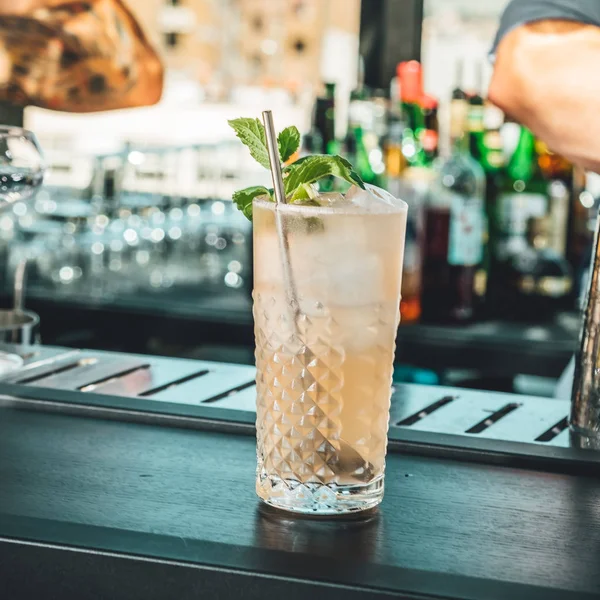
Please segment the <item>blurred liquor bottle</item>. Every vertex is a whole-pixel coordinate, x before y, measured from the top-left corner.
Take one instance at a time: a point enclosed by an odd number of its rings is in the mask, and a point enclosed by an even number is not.
[[[436,178],[428,200],[425,216],[425,246],[423,270],[423,317],[431,321],[454,322],[463,322],[473,319],[476,306],[475,286],[477,272],[483,260],[485,220],[484,210],[485,188],[485,175],[482,168],[469,152],[469,137],[465,132],[465,122],[462,126],[463,134],[456,138],[451,156],[436,168]]]
[[[318,97],[313,106],[310,131],[303,136],[300,152],[301,157],[313,154],[321,154],[325,152],[324,141],[321,128],[327,122],[326,113],[328,109],[328,103],[320,102]]]
[[[542,321],[551,320],[560,309],[564,308],[564,301],[570,294],[573,284],[572,270],[567,260],[551,247],[552,235],[552,222],[549,216],[531,218],[528,223],[527,246],[523,251],[510,257],[507,267],[507,290],[511,296],[509,306],[514,307],[510,317],[530,321]]]
[[[486,317],[489,313],[488,288],[492,264],[493,263],[489,238],[490,220],[493,220],[492,209],[502,184],[502,172],[505,165],[502,137],[500,132],[504,119],[503,113],[483,97],[483,75],[482,64],[478,63],[477,68],[476,88],[474,93],[468,96],[467,123],[467,131],[469,139],[469,147],[472,157],[480,164],[484,171],[486,180],[484,244],[484,258],[476,274],[475,290],[477,301],[477,312]]]
[[[387,106],[378,93],[373,94],[369,97],[365,89],[352,92],[350,100],[347,135],[344,141],[342,151],[355,167],[363,180],[367,183],[380,186],[382,182],[382,177],[385,171],[384,156],[382,146],[385,133],[385,123]]]
[[[486,195],[485,202],[486,228],[483,264],[476,277],[476,291],[478,299],[478,310],[482,316],[489,316],[488,289],[492,263],[492,254],[489,234],[490,222],[493,218],[493,206],[503,184],[503,176],[506,165],[504,147],[501,133],[501,129],[504,122],[504,115],[502,111],[487,101],[484,106],[484,129],[479,148],[480,163],[485,173],[486,179]]]
[[[398,115],[390,112],[390,119],[387,133],[384,145],[384,150],[385,172],[388,180],[400,178],[407,167],[407,162],[402,151],[402,142],[403,138],[404,124]]]
[[[570,263],[568,255],[569,228],[571,224],[582,229],[581,257],[585,255],[590,233],[587,229],[588,223],[588,214],[585,208],[579,215],[574,200],[578,198],[585,185],[585,178],[582,170],[577,169],[565,158],[551,151],[545,143],[536,139],[535,150],[538,165],[547,184],[548,209],[545,221],[537,238],[530,239],[530,246],[538,250],[538,269],[544,277],[538,281],[538,296],[536,316],[550,318],[558,311],[576,307],[577,287],[574,280],[574,275],[579,258]]]
[[[568,201],[568,189],[561,179],[548,179],[552,175],[557,176],[560,169],[551,166],[546,154],[540,153],[533,133],[523,126],[517,126],[519,130],[518,143],[506,170],[503,184],[490,213],[492,289],[493,310],[498,316],[510,318],[549,318],[553,312],[565,305],[572,288],[572,271],[564,256],[565,206]]]
[[[422,145],[426,130],[425,117],[421,102],[424,95],[423,90],[423,78],[421,64],[417,61],[407,61],[399,64],[397,69],[400,91],[400,99],[402,118],[405,124],[403,132],[402,150],[408,166],[427,167],[431,165],[431,161]]]
[[[468,96],[462,88],[463,70],[463,60],[458,60],[456,67],[456,75],[455,88],[453,89],[450,107],[450,137],[451,147],[454,147],[455,143],[464,133],[464,129],[468,114],[469,108]]]
[[[354,166],[365,183],[376,185],[380,183],[377,175],[372,168],[369,158],[369,152],[366,146],[363,128],[359,125],[355,125],[350,127],[344,143],[344,153],[346,157]]]
[[[484,106],[484,134],[482,140],[482,165],[487,174],[500,174],[506,166],[504,147],[501,132],[505,119],[503,111],[487,100]]]
[[[302,139],[302,143],[300,153],[300,157],[302,157],[313,154],[323,154],[323,142],[320,133],[317,129],[313,127],[310,132],[304,135]]]
[[[477,71],[477,90],[467,98],[467,125],[469,140],[469,147],[472,157],[480,163],[487,175],[499,173],[505,165],[503,144],[500,131],[504,122],[504,113],[482,96],[483,83],[482,67],[479,63]],[[488,195],[495,189],[488,190]]]
[[[571,205],[571,199],[574,193],[576,185],[576,172],[572,164],[565,158],[551,151],[547,145],[540,140],[536,140],[536,151],[538,164],[542,173],[548,184],[548,215],[549,219],[548,242],[549,247],[563,257],[567,257],[567,242],[569,227],[569,216]],[[587,228],[587,215],[585,215],[583,228]]]
[[[402,319],[401,323],[406,325],[420,320],[422,312],[424,229],[425,207],[435,174],[432,169],[423,167],[408,167],[402,173],[402,177],[388,177],[387,188],[394,195],[406,201],[409,207],[407,221],[400,310]]]
[[[423,95],[423,80],[422,65],[417,61],[413,60],[400,63],[397,68],[397,72],[399,88],[401,112],[408,128],[415,132],[424,127],[423,116],[423,112],[419,103]]]
[[[420,133],[420,142],[426,156],[427,161],[432,164],[439,154],[439,131],[438,108],[438,100],[432,96],[425,94],[420,98],[420,104],[423,114],[424,129]]]
[[[488,203],[488,196],[494,193],[494,183],[487,168],[487,149],[485,143],[486,136],[485,121],[485,100],[481,92],[483,87],[482,64],[477,64],[475,91],[466,95],[467,99],[466,120],[466,134],[468,138],[468,148],[473,159],[480,164],[484,171],[486,180],[486,188],[485,207]],[[476,312],[480,314],[484,313],[486,306],[486,301],[490,264],[488,237],[488,222],[487,211],[484,211],[484,235],[483,258],[475,273],[474,286],[475,300],[474,304]]]
[[[322,139],[324,152],[328,154],[337,154],[337,143],[335,137],[335,83],[325,83],[325,94],[321,96],[317,97],[315,111],[315,127],[319,132]]]
[[[385,144],[385,162],[388,191],[404,200],[409,204],[403,269],[401,309],[402,324],[409,324],[419,321],[421,314],[423,237],[424,231],[424,204],[432,181],[432,171],[428,167],[429,161],[421,144],[420,132],[426,131],[423,110],[419,103],[423,95],[421,66],[417,61],[398,64],[396,86],[392,87],[391,107]]]
[[[493,313],[506,318],[517,309],[510,289],[510,262],[513,256],[517,256],[528,248],[527,229],[530,218],[542,218],[547,213],[547,185],[537,165],[534,154],[535,150],[535,139],[530,130],[512,123],[508,132],[516,131],[518,138],[517,145],[507,166],[498,194],[489,210],[490,246],[490,299]]]
[[[474,159],[481,163],[485,155],[484,139],[485,135],[484,119],[485,115],[485,100],[481,94],[483,84],[482,65],[478,64],[477,68],[476,85],[475,91],[468,95],[467,126],[470,152]]]
[[[385,144],[389,129],[391,106],[386,90],[379,89],[374,91],[372,101],[372,120],[373,124],[369,133],[369,140],[367,146],[371,165],[377,176],[378,185],[385,185],[386,168],[385,161]]]
[[[335,84],[331,83],[325,83],[325,94],[316,98],[314,117],[314,124],[312,138],[314,145],[320,144],[322,153],[329,154],[338,154],[339,147],[335,135]],[[336,183],[334,177],[322,179],[319,183],[320,190],[324,192],[329,192],[334,191]]]

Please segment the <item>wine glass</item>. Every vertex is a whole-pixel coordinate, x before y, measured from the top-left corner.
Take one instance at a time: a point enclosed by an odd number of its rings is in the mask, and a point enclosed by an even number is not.
[[[28,199],[39,187],[43,181],[44,165],[42,153],[36,138],[34,134],[18,127],[0,125],[0,212],[5,211],[8,204]]]
[[[34,134],[19,127],[0,125],[0,215],[10,209],[12,204],[19,201],[25,201],[32,197],[43,181],[44,171],[44,161],[40,147]],[[23,363],[22,358],[18,355],[0,351],[0,376],[19,368]],[[13,319],[22,311],[17,306],[13,311],[5,311],[6,316]],[[5,274],[6,269],[2,269]]]

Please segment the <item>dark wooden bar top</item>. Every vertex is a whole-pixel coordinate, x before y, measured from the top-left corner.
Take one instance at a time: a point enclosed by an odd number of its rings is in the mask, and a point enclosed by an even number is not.
[[[600,482],[597,468],[575,475],[553,472],[394,452],[389,455],[384,503],[377,513],[364,520],[324,521],[292,518],[260,509],[253,490],[255,459],[254,438],[246,433],[195,430],[6,407],[0,408],[0,598],[147,600],[309,598],[338,599],[379,598],[487,600],[580,600],[600,597]]]

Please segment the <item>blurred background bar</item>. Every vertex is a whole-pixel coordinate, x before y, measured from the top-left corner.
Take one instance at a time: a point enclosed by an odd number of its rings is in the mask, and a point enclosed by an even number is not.
[[[163,99],[153,107],[80,114],[25,107],[0,106],[0,121],[33,129],[46,153],[46,182],[32,202],[17,202],[0,217],[0,249],[6,269],[3,304],[8,307],[16,266],[28,259],[27,305],[41,316],[44,343],[245,363],[253,363],[251,225],[231,203],[232,191],[250,185],[269,184],[269,174],[252,160],[227,125],[227,119],[273,110],[278,128],[295,123],[303,134],[301,153],[343,154],[357,166],[363,179],[402,197],[410,206],[396,372],[397,380],[549,395],[576,346],[579,297],[588,268],[600,188],[599,177],[579,172],[518,124],[511,122],[485,98],[491,73],[488,53],[506,0],[362,0],[305,0],[126,0],[166,65]]]

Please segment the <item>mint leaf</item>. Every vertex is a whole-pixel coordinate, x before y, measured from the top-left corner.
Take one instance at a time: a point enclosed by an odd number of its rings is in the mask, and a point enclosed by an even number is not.
[[[279,133],[278,140],[279,153],[281,161],[285,163],[298,149],[300,145],[300,134],[298,129],[294,125],[286,128],[281,132]]]
[[[266,143],[266,137],[263,124],[257,119],[247,118],[237,118],[239,119],[229,120],[228,123],[234,130],[237,136],[249,149],[251,156],[266,169],[270,169],[270,165]]]
[[[259,196],[266,195],[271,197],[272,191],[263,186],[253,186],[234,192],[232,198],[238,209],[250,220],[252,220],[252,201]]]
[[[363,189],[365,188],[364,183],[360,177],[353,169],[351,164],[345,159],[339,156],[319,155],[313,155],[302,158],[288,166],[284,169],[285,178],[284,181],[286,195],[295,194],[298,188],[303,185],[313,183],[324,177],[333,176],[340,178]]]

